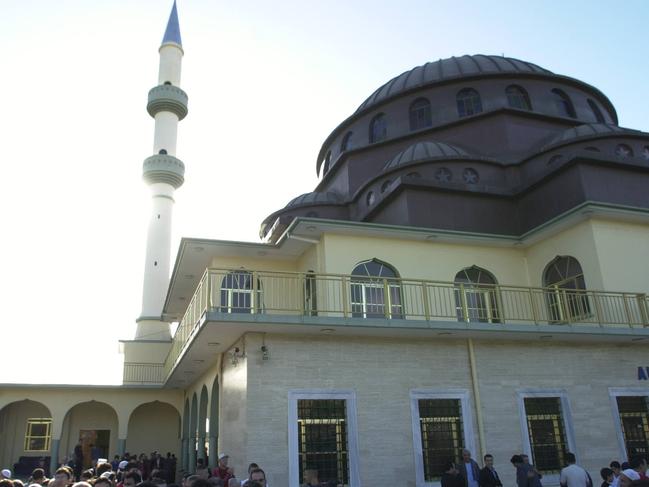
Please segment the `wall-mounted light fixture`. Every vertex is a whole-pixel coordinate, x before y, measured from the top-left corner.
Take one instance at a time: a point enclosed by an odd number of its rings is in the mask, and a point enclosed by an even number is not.
[[[262,354],[262,360],[266,361],[269,360],[270,356],[269,350],[267,346],[266,345],[262,345],[260,349]]]
[[[235,347],[230,353],[231,357],[231,362],[232,366],[236,367],[238,364],[240,359],[245,357],[245,352],[242,352],[239,347]]]

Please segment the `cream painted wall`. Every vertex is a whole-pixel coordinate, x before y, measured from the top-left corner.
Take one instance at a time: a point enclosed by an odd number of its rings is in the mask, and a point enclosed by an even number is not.
[[[628,291],[649,293],[649,226],[645,225],[599,220],[592,221],[592,226],[603,278],[603,288],[610,291]]]
[[[256,270],[298,272],[295,260],[284,260],[265,258],[227,257],[214,257],[211,262],[210,267],[220,269],[235,269]]]
[[[4,407],[0,412],[0,450],[0,465],[6,466],[5,468],[13,468],[13,463],[17,462],[20,456],[27,456],[34,457],[50,455],[49,451],[41,452],[26,452],[24,449],[27,424],[27,419],[34,418],[47,418],[51,417],[50,412],[43,404],[33,401],[26,400],[12,403]]]
[[[155,450],[159,451],[164,457],[168,451],[180,458],[180,428],[181,418],[177,410],[171,405],[160,402],[154,402],[139,406],[131,415],[128,426],[129,434],[126,444],[126,451],[135,454],[144,453],[148,454]]]
[[[578,260],[582,267],[587,288],[594,290],[604,290],[604,283],[600,263],[600,258],[593,233],[592,221],[586,221],[571,227],[532,246],[526,250],[525,255],[527,259],[531,281],[530,285],[534,287],[541,287],[543,283],[543,274],[547,265],[557,256],[572,256]]]
[[[524,286],[528,285],[525,263],[525,256],[523,250],[512,248],[503,248],[474,245],[464,245],[377,238],[360,237],[326,234],[323,238],[326,267],[324,271],[328,273],[349,274],[359,262],[375,258],[390,264],[395,268],[401,277],[452,282],[460,270],[475,265],[491,272],[499,284],[519,285]]]
[[[409,393],[414,388],[468,390],[472,405],[474,400],[471,384],[466,341],[445,339],[415,340],[386,340],[366,338],[308,337],[267,335],[265,339],[271,354],[270,360],[264,362],[249,354],[246,405],[248,438],[246,452],[246,461],[257,462],[266,470],[270,485],[288,485],[288,461],[287,438],[288,391],[292,389],[350,389],[356,391],[360,455],[360,474],[363,485],[391,485],[414,486],[414,452]],[[614,429],[615,425],[608,392],[609,387],[641,387],[649,391],[646,381],[637,381],[637,367],[647,365],[647,345],[629,345],[616,346],[537,342],[474,341],[487,450],[495,455],[497,468],[505,485],[515,485],[515,480],[509,458],[524,448],[516,392],[532,389],[561,389],[567,394],[579,460],[596,479],[601,466],[621,457]],[[247,343],[249,349],[258,348],[260,337],[250,334]],[[477,444],[478,428],[474,423]]]
[[[319,250],[321,247],[321,243],[316,245],[311,245],[297,261],[296,268],[301,272],[307,272],[310,270],[317,272],[321,272],[321,266],[319,262]]]

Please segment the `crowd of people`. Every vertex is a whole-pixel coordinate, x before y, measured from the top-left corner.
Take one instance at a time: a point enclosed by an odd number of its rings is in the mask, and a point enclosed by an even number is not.
[[[471,458],[471,451],[464,449],[461,454],[462,460],[458,463],[449,460],[444,466],[444,472],[441,478],[441,487],[503,487],[500,477],[494,466],[494,457],[488,453],[484,457],[484,465],[481,469],[477,462]],[[649,487],[649,478],[646,473],[647,469],[647,461],[641,456],[633,456],[629,461],[621,464],[617,461],[612,461],[609,466],[601,469],[600,474],[602,480],[601,487]],[[562,487],[595,487],[591,476],[585,469],[577,464],[575,455],[569,451],[565,456],[567,465],[560,470],[559,482]],[[524,454],[516,454],[511,457],[510,461],[516,471],[516,487],[543,487],[542,475],[529,460],[528,456]]]
[[[269,487],[264,470],[255,463],[251,463],[244,478],[240,479],[229,465],[229,456],[223,453],[219,454],[217,467],[211,469],[202,459],[198,459],[194,471],[183,475],[180,484],[176,483],[176,456],[169,453],[164,457],[155,451],[150,456],[125,454],[122,458],[116,455],[111,463],[100,458],[93,468],[84,470],[73,464],[64,465],[57,469],[52,478],[47,478],[43,468],[35,468],[26,483],[19,479],[13,478],[10,470],[4,468],[0,474],[0,487]],[[461,453],[462,460],[458,462],[449,461],[445,464],[440,487],[503,487],[500,477],[494,466],[494,458],[490,453],[484,456],[482,469],[471,456],[471,451],[464,449]],[[609,466],[600,469],[601,487],[649,487],[646,460],[640,456],[634,456],[627,462],[612,461]],[[543,477],[525,454],[516,454],[509,460],[515,469],[516,487],[543,487]],[[576,456],[570,452],[565,455],[567,465],[561,470],[559,479],[561,487],[596,487],[589,473],[576,463]],[[331,485],[317,481],[317,471],[305,470],[302,487],[321,487]]]

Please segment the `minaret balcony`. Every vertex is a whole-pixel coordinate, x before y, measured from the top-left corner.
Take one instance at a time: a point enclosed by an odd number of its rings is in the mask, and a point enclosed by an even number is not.
[[[649,298],[645,292],[612,292],[581,289],[562,284],[546,288],[460,283],[401,278],[388,278],[348,275],[217,269],[206,270],[185,310],[172,340],[172,345],[164,365],[165,383],[185,373],[200,373],[197,356],[208,345],[214,353],[223,352],[245,332],[310,334],[333,333],[342,336],[380,336],[397,339],[407,337],[438,339],[473,338],[491,340],[511,340],[598,341],[607,343],[649,340]]]
[[[176,86],[165,84],[154,87],[150,90],[148,94],[147,112],[153,117],[158,113],[162,111],[167,111],[177,115],[180,121],[188,114],[188,96],[183,90]]]
[[[185,168],[183,162],[177,158],[167,154],[156,154],[145,159],[143,166],[143,178],[148,184],[163,183],[171,185],[176,189],[182,185],[184,181],[184,176]]]

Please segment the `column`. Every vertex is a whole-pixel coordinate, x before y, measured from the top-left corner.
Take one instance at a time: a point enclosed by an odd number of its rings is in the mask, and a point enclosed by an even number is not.
[[[50,454],[51,456],[49,470],[50,468],[50,477],[53,477],[55,472],[58,467],[59,459],[60,439],[52,439],[51,442]]]

